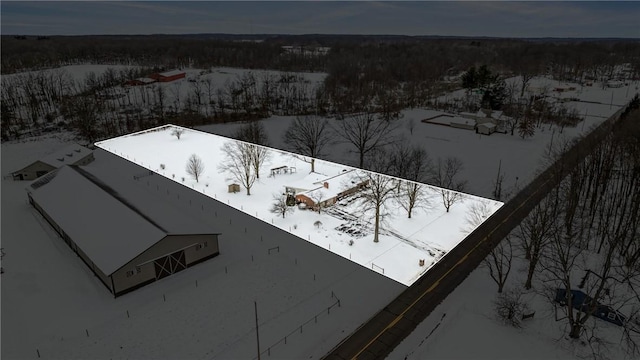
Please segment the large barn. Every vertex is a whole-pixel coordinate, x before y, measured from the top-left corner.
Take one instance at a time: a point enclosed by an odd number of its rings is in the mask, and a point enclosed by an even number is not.
[[[94,160],[94,156],[92,150],[77,144],[73,144],[65,147],[57,151],[31,163],[23,168],[15,171],[11,173],[13,180],[34,180],[39,177],[44,175],[53,170],[65,165],[86,165]]]
[[[186,216],[177,210],[160,202],[148,190],[141,188],[129,177],[122,177],[110,169],[102,172],[91,167],[64,166],[40,178],[27,187],[29,201],[51,225],[68,245],[88,266],[115,297],[185,269],[219,254],[218,234],[201,222]]]

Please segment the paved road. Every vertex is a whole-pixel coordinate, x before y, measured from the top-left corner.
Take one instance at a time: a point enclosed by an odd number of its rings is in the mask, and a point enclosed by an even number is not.
[[[430,270],[389,304],[341,342],[323,358],[327,360],[365,359],[383,359],[431,313],[482,261],[496,245],[518,225],[528,214],[558,183],[564,177],[617,125],[621,109],[592,132],[575,143],[571,149],[518,193],[512,200],[505,204]]]

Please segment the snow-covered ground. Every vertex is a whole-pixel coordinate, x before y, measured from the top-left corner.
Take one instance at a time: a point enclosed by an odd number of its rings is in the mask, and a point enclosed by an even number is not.
[[[346,190],[363,181],[363,171],[317,159],[314,173],[310,173],[310,165],[293,154],[273,149],[268,150],[269,156],[261,169],[261,176],[251,189],[251,195],[247,196],[243,190],[238,193],[228,193],[228,185],[234,182],[219,166],[226,160],[222,147],[237,141],[220,136],[183,128],[184,132],[179,139],[171,133],[179,127],[169,125],[95,143],[99,147],[136,163],[148,169],[192,188],[206,196],[211,197],[278,227],[314,244],[408,286],[416,280],[446,253],[454,247],[480,224],[468,221],[475,209],[484,208],[481,215],[485,219],[495,212],[503,203],[466,194],[447,212],[441,202],[438,188],[424,185],[426,196],[429,200],[429,206],[416,209],[411,219],[407,218],[406,213],[394,199],[385,200],[385,206],[389,213],[385,220],[378,243],[373,242],[373,212],[360,212],[361,205],[357,199],[346,199],[318,213],[310,210],[295,209],[293,213],[283,217],[270,212],[274,195],[285,193],[285,187],[295,184],[310,184],[309,190],[314,189],[313,182],[319,181],[321,190],[326,192]],[[198,182],[186,173],[186,162],[193,153],[202,159],[205,169]],[[270,169],[283,166],[295,168],[297,172],[270,176]],[[342,180],[330,182],[329,188],[322,187],[323,179],[341,176]],[[339,228],[346,228],[358,231],[359,235],[355,236]],[[425,260],[425,266],[418,265],[421,259]]]
[[[141,191],[149,191],[167,204],[210,224],[224,234],[220,239],[221,254],[215,258],[128,294],[115,299],[86,266],[27,202],[24,188],[27,182],[2,181],[2,247],[6,254],[2,260],[2,359],[48,358],[59,359],[153,358],[158,359],[250,359],[256,356],[254,314],[254,300],[258,305],[261,349],[280,359],[318,358],[403,290],[405,286],[256,219],[161,176],[146,177],[138,181],[132,180],[141,168],[98,148],[95,162],[89,165],[92,172],[119,177]],[[41,156],[65,146],[64,142],[54,137],[34,142],[2,144],[2,160],[3,174]]]
[[[318,358],[402,291],[404,286],[298,238],[280,231],[259,239],[259,234],[271,234],[274,226],[245,216],[247,230],[228,219],[239,216],[237,211],[198,194],[164,177],[152,176],[135,185],[145,192],[155,187],[171,193],[164,198],[167,202],[216,226],[225,234],[220,240],[221,256],[114,300],[104,287],[40,217],[27,205],[23,182],[2,181],[2,214],[1,241],[6,255],[2,260],[2,333],[1,356],[10,359],[45,358],[55,359],[70,358],[187,358],[246,359],[255,357],[255,336],[253,325],[253,301],[258,300],[262,351],[279,341],[271,350],[272,358]],[[549,304],[531,304],[537,315],[520,330],[509,328],[494,319],[491,302],[495,295],[495,286],[484,268],[479,268],[448,297],[389,358],[398,359],[448,358],[491,359],[558,359],[581,358],[585,349],[578,351],[561,340],[563,322],[554,322]],[[533,138],[496,134],[480,136],[471,131],[418,122],[434,113],[421,109],[405,110],[399,122],[417,121],[412,134],[405,125],[398,130],[411,143],[423,146],[433,158],[457,155],[464,163],[463,177],[469,181],[466,191],[481,196],[490,196],[500,160],[505,177],[504,192],[513,191],[532,178],[540,165],[540,158],[548,142],[563,136],[572,137],[590,130],[638,93],[637,82],[627,87],[602,89],[600,85],[582,89],[580,100],[600,103],[575,102],[586,119],[575,128],[538,128]],[[66,145],[70,137],[63,135],[2,144],[2,176]],[[282,147],[282,136],[292,117],[273,117],[263,120],[274,147]],[[346,144],[333,144],[326,159],[349,165],[357,165],[355,153]],[[218,124],[197,128],[227,136],[242,124]],[[109,167],[114,160],[106,152],[98,151],[93,166]],[[509,280],[506,287],[519,287],[523,275],[518,267],[514,278]],[[336,302],[331,292],[342,301],[327,314],[327,308]],[[206,213],[197,212],[198,205],[204,206]],[[125,177],[131,175],[130,169],[121,171]],[[291,333],[285,346],[283,337]],[[308,321],[301,333],[298,327]],[[279,252],[267,250],[278,246]],[[610,359],[622,358],[615,354]]]

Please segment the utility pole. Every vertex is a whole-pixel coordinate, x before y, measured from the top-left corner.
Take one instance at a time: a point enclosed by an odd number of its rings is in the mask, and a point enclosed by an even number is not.
[[[257,356],[258,360],[262,359],[261,358],[260,350],[259,333],[258,322],[257,305],[257,301],[254,301],[255,318],[256,328],[257,349],[258,357]]]

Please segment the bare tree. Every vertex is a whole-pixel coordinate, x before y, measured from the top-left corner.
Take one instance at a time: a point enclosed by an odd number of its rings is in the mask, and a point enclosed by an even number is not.
[[[484,264],[488,268],[490,276],[498,286],[498,293],[502,293],[509,274],[510,273],[513,255],[512,251],[511,238],[508,236],[500,242],[489,254],[484,260]]]
[[[525,253],[525,259],[529,260],[527,278],[524,285],[527,290],[532,288],[532,280],[541,257],[551,239],[553,231],[557,231],[556,226],[556,204],[554,196],[548,196],[535,207],[521,223],[519,227],[520,231],[517,236],[520,238],[523,249]]]
[[[379,173],[389,172],[391,167],[391,163],[388,158],[382,150],[376,150],[371,157],[370,166],[380,172],[364,171],[359,171],[358,174],[361,182],[368,184],[360,191],[360,199],[363,212],[374,211],[374,242],[379,242],[379,235],[381,222],[386,214],[385,207],[386,200],[393,198],[397,192],[398,181],[393,177]]]
[[[466,222],[468,231],[471,232],[477,228],[481,224],[491,215],[491,207],[488,201],[480,201],[472,204],[467,211]]]
[[[324,155],[323,152],[324,148],[332,142],[329,126],[327,120],[314,116],[309,116],[299,117],[298,115],[287,129],[284,135],[284,143],[288,150],[311,158],[307,162],[311,163],[311,172],[315,172],[315,159]]]
[[[498,318],[507,324],[517,328],[521,328],[522,317],[527,308],[526,304],[523,302],[522,297],[523,293],[519,290],[511,290],[498,294],[494,301],[494,305]]]
[[[336,134],[346,142],[354,146],[359,154],[359,167],[364,169],[365,156],[377,149],[383,148],[387,145],[395,143],[395,134],[397,127],[397,122],[376,119],[372,112],[367,111],[344,119],[337,125],[335,130]]]
[[[239,127],[231,136],[232,137],[238,140],[264,146],[270,146],[269,138],[263,123],[260,121],[251,121]]]
[[[197,182],[199,181],[199,177],[201,176],[203,172],[205,167],[203,162],[196,154],[192,154],[188,160],[186,167],[186,172],[193,177],[196,181]]]
[[[433,176],[433,163],[425,150],[420,147],[414,147],[410,148],[403,145],[397,145],[391,155],[392,167],[391,173],[395,176],[409,180],[400,182],[398,189],[399,193],[397,199],[398,203],[407,211],[408,218],[411,218],[413,209],[417,207],[429,207],[429,200],[423,183]]]
[[[284,219],[286,215],[286,214],[293,211],[292,207],[288,206],[286,199],[286,196],[281,194],[273,194],[273,201],[272,206],[270,210],[273,213],[280,214]]]
[[[459,192],[463,191],[467,181],[457,179],[458,178],[463,167],[462,163],[458,158],[450,157],[444,161],[441,159],[438,160],[438,164],[436,168],[434,179],[434,184],[442,189],[439,190],[447,213],[449,211],[452,205],[462,199],[463,195]]]
[[[259,180],[260,169],[266,160],[270,157],[270,153],[265,146],[269,145],[268,136],[262,122],[256,121],[252,121],[240,127],[232,136],[233,137],[239,140],[251,143],[257,145],[252,147],[252,161],[256,176]]]
[[[184,132],[184,129],[179,129],[177,128],[172,130],[171,135],[176,137],[179,140]]]
[[[219,164],[219,169],[229,174],[229,179],[239,182],[247,190],[247,195],[251,195],[250,190],[257,178],[254,165],[254,149],[255,145],[237,141],[229,141],[224,144],[221,150],[224,154],[224,160]]]
[[[493,192],[492,194],[495,200],[499,200],[501,199],[502,191],[502,184],[504,180],[504,174],[501,170],[501,161],[500,159],[499,164],[498,171],[496,179],[494,182],[494,187]]]

